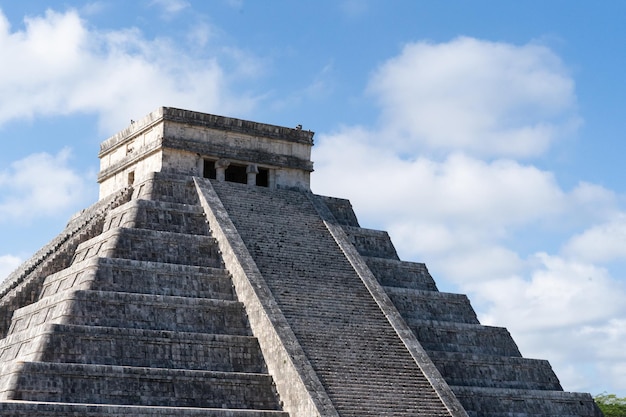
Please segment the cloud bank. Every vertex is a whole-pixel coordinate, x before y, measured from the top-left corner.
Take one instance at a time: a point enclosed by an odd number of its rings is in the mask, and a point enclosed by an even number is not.
[[[70,167],[71,153],[67,148],[54,155],[46,153],[33,154],[12,163],[8,168],[0,171],[0,222],[27,222],[33,218],[49,217],[59,214],[76,205],[82,203],[86,204],[90,202],[92,196],[87,181],[93,179],[88,176],[77,173]]]
[[[99,115],[101,128],[106,133],[115,132],[126,125],[130,117],[140,117],[155,109],[155,104],[192,108],[203,111],[217,111],[232,114],[242,114],[252,108],[256,99],[240,91],[237,95],[230,93],[231,74],[248,74],[253,57],[230,53],[231,68],[225,69],[216,56],[203,52],[202,44],[207,42],[206,36],[198,37],[198,29],[205,33],[207,28],[191,28],[189,38],[190,43],[184,50],[166,38],[146,39],[140,31],[133,28],[114,31],[100,31],[90,28],[74,9],[63,13],[48,10],[44,16],[26,18],[24,30],[12,30],[6,17],[0,12],[0,62],[7,63],[0,66],[0,125],[15,119],[76,113],[91,113]],[[154,3],[170,13],[178,12],[187,5],[184,1],[155,1]]]
[[[478,155],[523,157],[540,155],[557,139],[581,123],[575,113],[574,84],[559,58],[544,46],[531,44],[520,46],[462,37],[447,43],[437,44],[422,42],[406,45],[400,55],[388,61],[378,69],[372,78],[369,89],[381,105],[385,125],[391,135],[403,138],[398,144],[410,152],[419,148],[449,151],[462,151]]]

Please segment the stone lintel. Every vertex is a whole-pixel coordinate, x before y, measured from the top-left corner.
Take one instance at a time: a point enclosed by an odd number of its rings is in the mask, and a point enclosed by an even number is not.
[[[296,169],[313,172],[313,162],[309,160],[289,155],[283,155],[263,150],[255,150],[240,148],[223,143],[204,142],[182,138],[168,137],[163,137],[163,147],[187,151],[204,155],[210,155],[217,158],[222,158],[240,162],[247,162],[263,166],[267,166]]]

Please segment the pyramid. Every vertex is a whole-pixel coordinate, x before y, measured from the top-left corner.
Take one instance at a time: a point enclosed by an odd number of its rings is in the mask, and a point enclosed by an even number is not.
[[[0,284],[0,416],[85,416],[338,417],[399,416],[544,417],[603,416],[589,394],[564,392],[548,361],[523,358],[506,328],[481,325],[466,295],[440,292],[424,264],[400,260],[387,232],[362,228],[348,200],[317,195],[310,191],[312,132],[172,108],[160,108],[100,144],[100,201],[72,217],[63,231]]]

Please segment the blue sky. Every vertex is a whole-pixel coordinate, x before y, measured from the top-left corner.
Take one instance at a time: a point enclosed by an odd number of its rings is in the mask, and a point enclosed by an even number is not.
[[[313,192],[350,198],[363,226],[388,230],[403,259],[426,262],[441,290],[468,293],[483,323],[508,327],[525,356],[550,360],[566,390],[626,394],[626,204],[621,162],[626,151],[626,85],[623,80],[626,55],[626,3],[620,1],[588,2],[554,1],[501,2],[342,0],[329,1],[161,0],[70,2],[0,1],[0,277],[5,276],[63,228],[70,215],[97,200],[98,143],[159,106],[172,106],[287,126],[300,125],[315,132]]]

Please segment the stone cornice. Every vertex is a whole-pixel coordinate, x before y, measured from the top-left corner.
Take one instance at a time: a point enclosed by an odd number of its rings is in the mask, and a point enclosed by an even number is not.
[[[163,119],[166,120],[191,125],[200,126],[212,129],[241,133],[251,136],[255,136],[269,138],[310,145],[313,146],[313,140],[314,132],[297,128],[291,128],[227,117],[167,107],[163,108]]]
[[[165,121],[223,131],[233,132],[255,137],[262,137],[313,146],[314,132],[297,128],[290,128],[233,118],[169,107],[161,107],[140,120],[131,122],[131,125],[101,143],[99,155],[100,158],[127,141],[137,136],[160,122]]]

